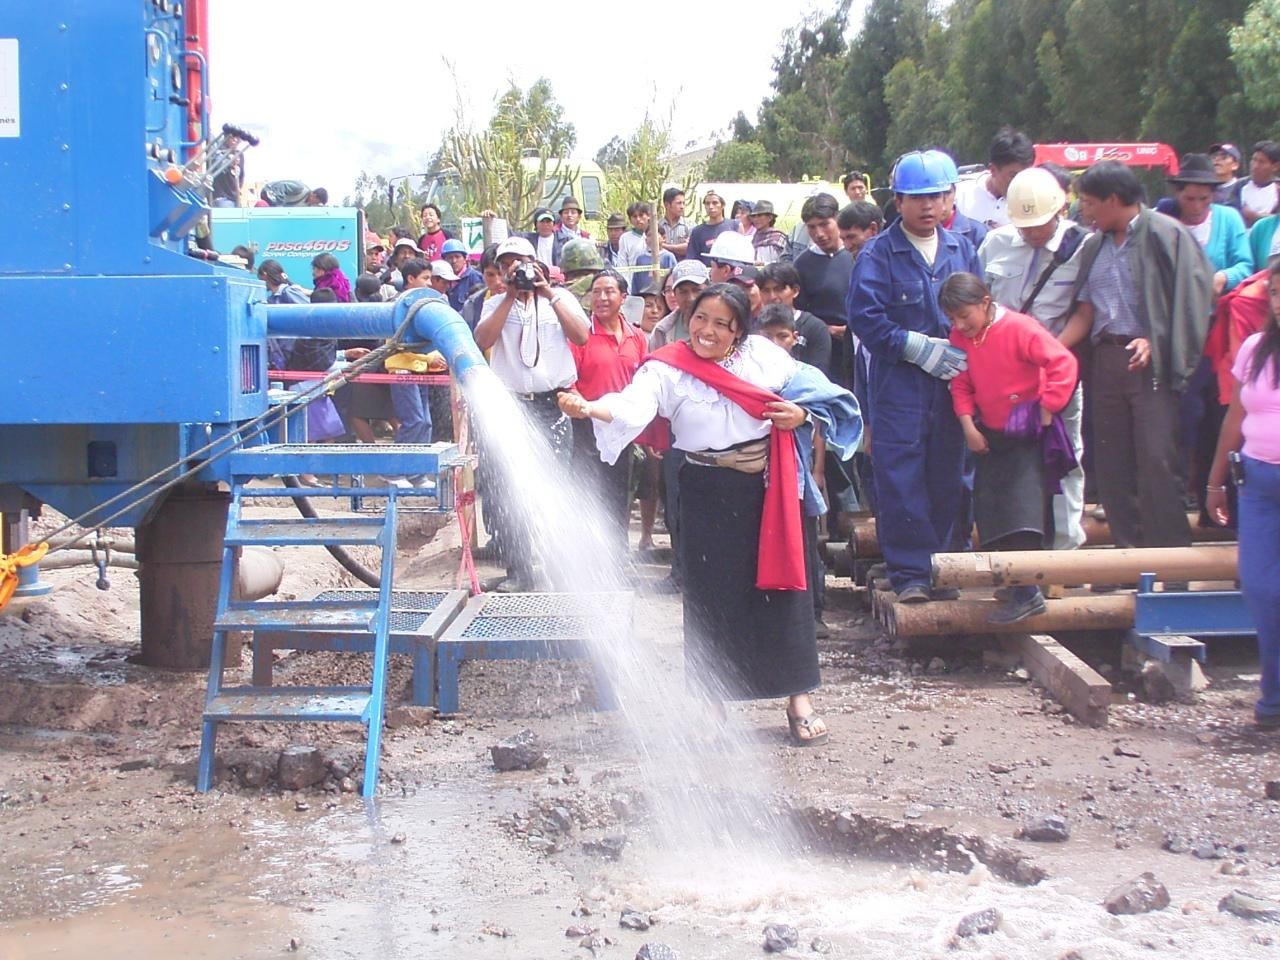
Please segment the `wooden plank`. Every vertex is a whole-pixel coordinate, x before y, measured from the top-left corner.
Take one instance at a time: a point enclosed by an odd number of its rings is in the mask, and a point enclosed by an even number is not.
[[[1052,637],[1044,634],[1030,634],[1009,638],[1022,655],[1028,672],[1048,690],[1050,694],[1081,722],[1091,726],[1106,726],[1112,687],[1104,678]]]

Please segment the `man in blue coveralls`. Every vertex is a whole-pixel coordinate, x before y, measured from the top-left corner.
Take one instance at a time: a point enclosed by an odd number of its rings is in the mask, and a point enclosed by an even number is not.
[[[892,584],[901,602],[918,603],[942,597],[930,589],[931,554],[963,548],[967,534],[969,468],[963,435],[953,411],[947,382],[965,368],[964,354],[948,343],[950,323],[936,301],[940,286],[953,272],[979,273],[976,251],[968,239],[941,228],[944,203],[953,186],[950,160],[936,150],[904,154],[895,165],[892,182],[900,218],[866,244],[855,265],[846,302],[848,326],[871,356],[868,387],[870,452],[878,501],[877,532]]]

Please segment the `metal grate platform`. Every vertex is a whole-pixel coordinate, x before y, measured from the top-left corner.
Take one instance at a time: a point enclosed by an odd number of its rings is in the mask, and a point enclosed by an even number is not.
[[[415,705],[430,706],[434,703],[436,647],[441,634],[467,603],[468,592],[461,590],[437,591],[405,591],[393,590],[389,615],[388,645],[390,653],[413,657],[412,701]],[[332,629],[300,632],[256,631],[253,640],[253,683],[259,687],[271,684],[274,649],[315,650],[350,652],[368,652],[372,650],[372,635]],[[325,590],[314,597],[316,603],[376,603],[379,591],[372,589]]]
[[[519,594],[489,594],[471,598],[454,622],[447,627],[437,643],[437,707],[443,714],[458,711],[458,676],[461,663],[467,660],[591,659],[590,640],[603,638],[624,642],[631,632],[633,596],[629,591],[591,594],[545,593]],[[614,705],[610,683],[594,663],[598,706],[606,710]]]

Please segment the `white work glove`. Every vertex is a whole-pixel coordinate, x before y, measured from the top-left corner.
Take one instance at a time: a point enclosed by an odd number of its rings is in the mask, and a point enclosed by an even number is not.
[[[928,337],[919,332],[909,331],[906,335],[906,341],[903,352],[904,359],[918,366],[926,373],[939,379],[950,380],[967,369],[967,359],[963,351],[953,346],[945,339]]]

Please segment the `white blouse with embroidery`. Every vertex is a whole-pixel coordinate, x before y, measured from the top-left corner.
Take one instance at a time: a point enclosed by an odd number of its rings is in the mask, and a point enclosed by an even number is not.
[[[621,391],[603,396],[594,403],[609,409],[613,422],[593,421],[595,435],[602,459],[612,465],[626,446],[658,415],[670,420],[676,449],[691,452],[720,450],[768,436],[771,422],[750,417],[740,406],[691,375],[661,361],[650,360],[641,365],[630,384]],[[776,392],[792,378],[797,362],[784,350],[762,336],[749,335],[722,365],[734,374],[755,385]]]

